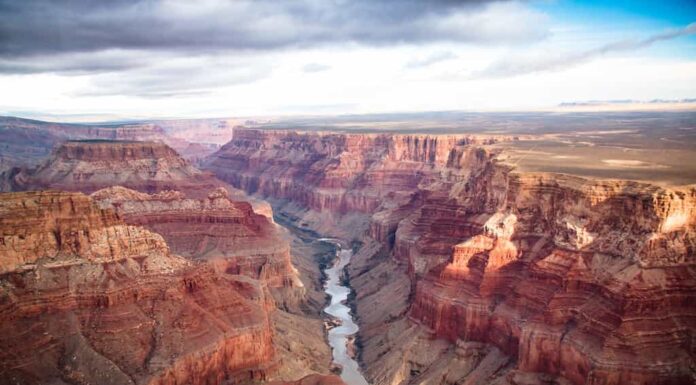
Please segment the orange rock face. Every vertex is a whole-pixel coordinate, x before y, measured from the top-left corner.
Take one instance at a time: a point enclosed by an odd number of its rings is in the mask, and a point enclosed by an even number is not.
[[[78,193],[36,192],[0,194],[0,329],[0,383],[14,384],[77,383],[106,384],[202,384],[219,383],[227,379],[264,379],[276,364],[268,313],[272,303],[257,280],[240,275],[221,272],[209,264],[196,264],[172,254],[161,236],[142,227],[124,224],[111,209],[101,209],[86,196]]]
[[[519,173],[499,163],[486,146],[490,138],[412,135],[354,135],[238,130],[233,140],[205,162],[208,168],[224,180],[247,191],[288,201],[317,213],[307,216],[343,218],[361,212],[368,225],[355,231],[366,248],[356,256],[352,272],[368,377],[375,383],[436,381],[509,384],[555,381],[578,384],[693,384],[693,363],[696,356],[691,341],[696,329],[696,188],[664,188],[631,182],[591,180],[558,174]],[[418,350],[431,349],[430,357],[447,357],[436,342],[418,342],[412,323],[457,346],[455,364],[434,360]],[[405,266],[409,283],[399,284],[384,277],[402,278],[393,270]],[[409,309],[393,307],[403,299]],[[405,315],[410,319],[410,327],[401,321]]]

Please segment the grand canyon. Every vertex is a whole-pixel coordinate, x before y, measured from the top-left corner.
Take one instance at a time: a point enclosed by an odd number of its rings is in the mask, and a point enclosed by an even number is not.
[[[696,2],[675,0],[616,1],[572,0],[115,0],[0,0],[0,385],[695,385],[696,373]]]
[[[532,157],[550,156],[539,151],[517,163],[519,152],[536,142],[557,150],[564,145],[593,158],[604,149],[614,147],[623,130],[549,133],[424,133],[328,131],[235,127],[227,144],[186,159],[147,128],[130,138],[103,138],[101,127],[92,128],[87,139],[80,133],[4,170],[0,203],[2,307],[2,384],[211,384],[261,382],[347,384],[688,384],[694,381],[692,336],[696,333],[696,187],[669,177],[658,180],[655,167],[636,168],[628,158],[614,172],[634,172],[644,179],[601,178],[591,164],[575,174],[533,169]],[[45,138],[70,126],[25,121]],[[689,153],[687,134],[677,145],[665,144],[660,153]],[[656,150],[626,142],[623,158]],[[343,295],[344,309],[326,308],[329,295]],[[550,167],[584,164],[559,157]],[[354,325],[348,333],[330,334],[348,323]],[[329,271],[340,255],[346,258],[338,270]],[[691,133],[664,129],[659,135]],[[5,121],[9,132],[18,119]],[[6,150],[7,159],[21,158]],[[172,135],[158,127],[159,136]]]

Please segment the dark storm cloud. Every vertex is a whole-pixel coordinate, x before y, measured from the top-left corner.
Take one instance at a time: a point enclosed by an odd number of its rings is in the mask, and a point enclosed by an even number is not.
[[[29,56],[6,58],[0,57],[0,74],[25,74],[49,72],[72,75],[79,75],[103,72],[123,71],[137,68],[147,65],[153,57],[140,51],[106,50],[107,51],[67,53],[55,54],[51,55]],[[159,60],[165,59],[168,55],[160,55]]]
[[[255,82],[268,77],[281,56],[289,51],[342,45],[383,46],[403,44],[423,45],[438,42],[485,44],[511,44],[537,40],[546,36],[545,24],[538,22],[540,16],[514,1],[378,0],[129,0],[0,0],[0,75],[47,73],[66,75],[90,75],[77,96],[128,95],[153,98],[209,93],[223,86]],[[325,71],[331,67],[322,63],[309,63],[301,69],[307,73]],[[412,65],[426,66],[448,58],[430,57]],[[520,11],[526,12],[527,19],[520,17]]]
[[[486,1],[335,0],[257,1],[181,1],[171,0],[111,1],[67,0],[63,1],[37,0],[28,1],[0,0],[0,58],[117,49],[152,50],[212,50],[269,49],[296,46],[309,46],[338,42],[356,42],[371,45],[436,41],[481,42],[491,41],[506,42],[538,38],[544,32],[529,28],[528,34],[520,34],[518,30],[481,28],[478,24],[455,18],[458,14],[480,9]]]

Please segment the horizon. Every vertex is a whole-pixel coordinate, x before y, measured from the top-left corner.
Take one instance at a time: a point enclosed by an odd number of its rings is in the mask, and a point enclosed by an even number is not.
[[[7,113],[0,113],[1,118],[15,118],[50,123],[93,125],[122,125],[152,122],[181,121],[197,121],[235,119],[244,120],[265,119],[265,123],[289,121],[296,119],[333,119],[338,118],[391,116],[441,114],[503,115],[508,114],[593,114],[616,113],[679,113],[696,111],[696,98],[687,98],[679,100],[660,100],[638,101],[633,100],[617,101],[603,101],[595,100],[568,102],[562,102],[555,106],[523,109],[437,110],[395,111],[388,111],[357,113],[306,113],[284,114],[249,115],[167,116],[116,116],[105,113],[85,114],[50,114],[38,112],[18,111],[11,111]]]

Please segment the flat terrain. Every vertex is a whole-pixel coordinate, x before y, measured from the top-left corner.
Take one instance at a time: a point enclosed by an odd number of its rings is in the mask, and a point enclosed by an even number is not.
[[[322,117],[288,118],[260,125],[262,129],[295,129],[303,131],[332,131],[362,133],[388,132],[393,133],[472,134],[497,134],[515,138],[488,147],[500,153],[499,160],[514,165],[522,171],[556,172],[596,178],[637,180],[664,185],[696,184],[696,110],[679,111],[566,112],[531,112],[487,113],[446,112],[404,114],[350,115],[335,117]]]
[[[696,131],[693,127],[682,131],[662,132],[663,137],[654,137],[648,133],[639,131],[623,132],[582,133],[559,135],[543,135],[538,138],[500,143],[491,147],[501,151],[499,159],[507,163],[515,165],[520,171],[536,171],[564,173],[596,178],[638,180],[664,185],[682,185],[696,183]]]

